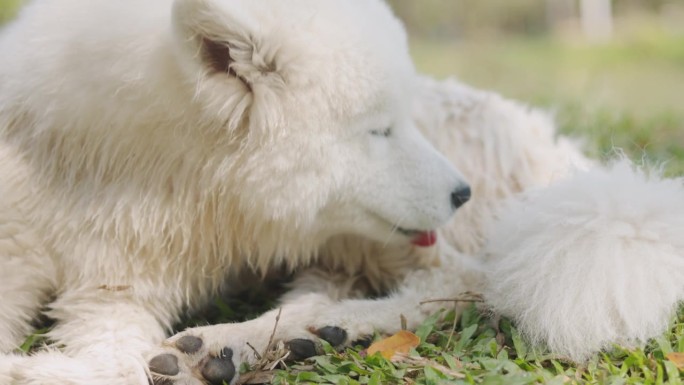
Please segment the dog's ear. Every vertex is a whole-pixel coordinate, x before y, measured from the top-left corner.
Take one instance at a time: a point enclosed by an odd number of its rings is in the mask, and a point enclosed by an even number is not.
[[[256,75],[275,71],[275,57],[265,57],[261,53],[260,40],[257,34],[258,26],[237,0],[219,3],[214,0],[176,0],[173,9],[173,23],[181,42],[190,52],[203,65],[205,70],[214,74],[220,74],[237,77],[250,88],[257,79]]]
[[[266,120],[278,119],[274,114],[274,98],[278,92],[284,88],[283,74],[278,64],[279,49],[275,49],[272,37],[261,36],[262,30],[245,5],[241,1],[227,0],[175,0],[173,8],[173,28],[185,62],[198,77],[201,83],[197,90],[211,99],[205,102],[205,106],[216,106],[215,110],[225,115],[226,120],[233,129],[244,119],[246,111],[250,110],[250,125]],[[267,111],[255,111],[255,106],[262,104],[259,99],[267,98],[271,109]],[[230,92],[226,92],[226,86],[231,88]]]

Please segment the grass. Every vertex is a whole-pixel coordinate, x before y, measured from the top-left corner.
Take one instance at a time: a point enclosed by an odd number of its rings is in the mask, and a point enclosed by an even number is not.
[[[664,111],[647,115],[632,114],[609,108],[600,108],[590,111],[585,107],[575,104],[567,104],[562,107],[556,109],[556,118],[563,133],[583,140],[588,154],[597,159],[609,159],[615,156],[616,151],[623,152],[636,161],[662,165],[667,176],[684,176],[684,115],[671,111]]]
[[[569,363],[562,358],[540,352],[527,345],[510,323],[504,319],[495,325],[472,307],[459,318],[455,320],[452,313],[448,314],[443,322],[437,323],[434,318],[426,322],[417,333],[425,336],[423,342],[408,354],[414,359],[395,363],[378,355],[364,356],[362,351],[351,349],[341,353],[331,352],[327,355],[314,358],[308,366],[294,366],[288,371],[278,372],[272,383],[283,384],[313,383],[328,384],[415,384],[426,385],[449,384],[493,384],[512,385],[521,384],[681,384],[680,372],[675,363],[665,358],[668,353],[684,350],[684,329],[682,311],[671,333],[654,341],[646,349],[628,350],[618,347],[593,359],[584,365],[578,366]]]

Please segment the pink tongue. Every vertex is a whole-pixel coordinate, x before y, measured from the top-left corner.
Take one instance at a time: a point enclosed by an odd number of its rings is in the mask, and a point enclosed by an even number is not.
[[[428,231],[426,232],[422,232],[417,235],[411,242],[413,244],[417,246],[423,247],[427,247],[431,246],[435,244],[437,239],[436,231]]]

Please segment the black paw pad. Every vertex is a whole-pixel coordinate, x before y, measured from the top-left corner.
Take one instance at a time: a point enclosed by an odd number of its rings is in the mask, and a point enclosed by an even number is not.
[[[197,352],[202,347],[203,343],[202,339],[194,336],[187,335],[178,339],[175,344],[176,348],[180,351],[187,354],[192,354]]]
[[[351,345],[355,347],[356,346],[360,346],[364,348],[368,348],[372,343],[373,342],[373,338],[369,336],[370,337],[361,338],[352,342]]]
[[[334,326],[328,326],[318,329],[316,334],[322,339],[328,342],[333,346],[340,346],[346,341],[347,337],[347,333],[344,329]]]
[[[287,346],[291,352],[290,359],[295,360],[302,360],[314,356],[318,354],[315,343],[313,341],[305,339],[293,339],[288,342]]]
[[[232,361],[233,351],[228,348],[224,348],[217,357],[212,358],[207,361],[201,371],[203,377],[212,385],[221,385],[225,382],[229,384],[235,374],[235,367]]]
[[[160,354],[151,359],[148,365],[150,371],[159,374],[169,376],[173,376],[179,373],[178,358],[172,354]]]

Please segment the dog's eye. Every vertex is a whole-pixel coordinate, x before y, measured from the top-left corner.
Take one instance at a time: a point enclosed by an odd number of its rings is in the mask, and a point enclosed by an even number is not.
[[[388,137],[390,136],[392,132],[391,127],[387,127],[383,129],[370,130],[370,134],[376,136],[381,136]]]

